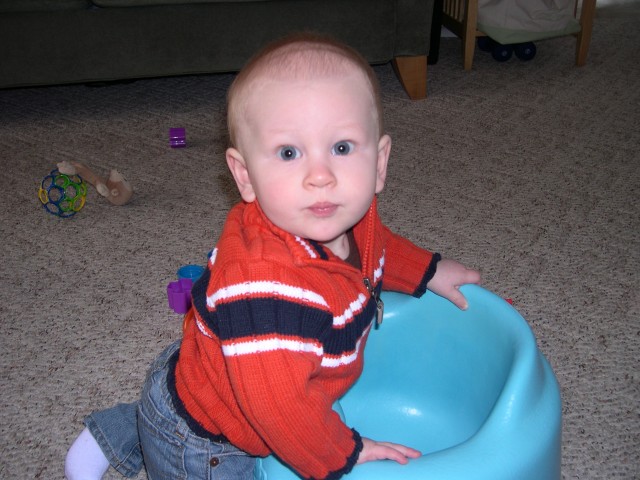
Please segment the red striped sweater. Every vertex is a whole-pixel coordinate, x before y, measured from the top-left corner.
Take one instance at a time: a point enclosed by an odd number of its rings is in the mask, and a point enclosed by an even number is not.
[[[439,257],[419,248],[393,233],[380,222],[375,199],[369,212],[354,228],[354,236],[361,258],[362,272],[339,259],[320,244],[291,235],[269,222],[256,204],[241,204],[232,209],[205,273],[192,289],[194,309],[187,314],[184,336],[174,375],[168,380],[177,409],[197,433],[219,440],[225,440],[252,455],[263,456],[274,453],[304,478],[337,479],[352,469],[362,448],[360,436],[344,424],[332,409],[332,404],[345,393],[360,375],[363,365],[363,351],[376,311],[376,299],[382,287],[419,296],[425,292]],[[370,282],[373,294],[367,289],[364,278]]]

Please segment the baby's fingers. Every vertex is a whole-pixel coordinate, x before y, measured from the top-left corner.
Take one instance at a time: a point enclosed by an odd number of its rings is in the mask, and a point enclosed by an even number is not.
[[[392,460],[404,465],[407,464],[410,458],[416,458],[422,455],[420,452],[412,448],[397,444],[388,442],[377,442],[367,438],[363,438],[363,449],[361,452],[357,463],[362,463],[379,460]]]
[[[468,307],[468,303],[466,299],[463,294],[459,291],[457,287],[456,288],[452,288],[450,292],[447,297],[452,303],[462,310],[466,310]]]
[[[481,280],[481,274],[476,270],[466,268],[461,276],[459,284],[454,287],[451,292],[448,298],[452,301],[452,303],[462,310],[466,310],[468,307],[468,303],[466,299],[463,294],[459,291],[459,287],[465,284],[479,284]]]
[[[421,452],[413,448],[398,444],[387,442],[379,442],[379,444],[390,448],[400,453],[404,461],[395,460],[402,464],[407,463],[409,458],[418,458],[423,455]]]
[[[469,269],[467,268],[464,273],[464,277],[462,281],[461,280],[461,284],[479,284],[481,281],[481,275],[479,271],[473,269]]]

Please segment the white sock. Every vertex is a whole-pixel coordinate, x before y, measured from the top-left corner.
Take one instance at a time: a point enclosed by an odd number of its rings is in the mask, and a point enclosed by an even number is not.
[[[102,451],[95,439],[86,427],[76,439],[67,453],[65,461],[65,475],[68,480],[101,480],[103,476],[109,468],[109,462]]]

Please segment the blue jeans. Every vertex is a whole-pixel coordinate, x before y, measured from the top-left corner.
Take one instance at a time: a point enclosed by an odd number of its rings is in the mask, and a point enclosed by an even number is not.
[[[196,480],[254,480],[255,459],[229,443],[219,443],[198,436],[190,430],[186,423],[174,410],[172,399],[167,387],[168,362],[179,350],[180,342],[175,342],[160,354],[149,369],[140,401],[130,404],[123,404],[88,416],[85,423],[102,449],[112,466],[125,476],[135,476],[144,465],[149,480]]]

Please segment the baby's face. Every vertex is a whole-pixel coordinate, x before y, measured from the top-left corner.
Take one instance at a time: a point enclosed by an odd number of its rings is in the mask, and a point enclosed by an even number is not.
[[[308,80],[267,80],[251,91],[238,137],[238,153],[244,159],[249,185],[239,189],[244,200],[250,202],[257,199],[263,211],[275,225],[295,235],[323,243],[338,256],[343,256],[346,243],[346,232],[365,215],[376,193],[381,191],[384,185],[390,140],[386,135],[380,138],[378,122],[370,89],[363,75],[355,70],[343,76]]]

